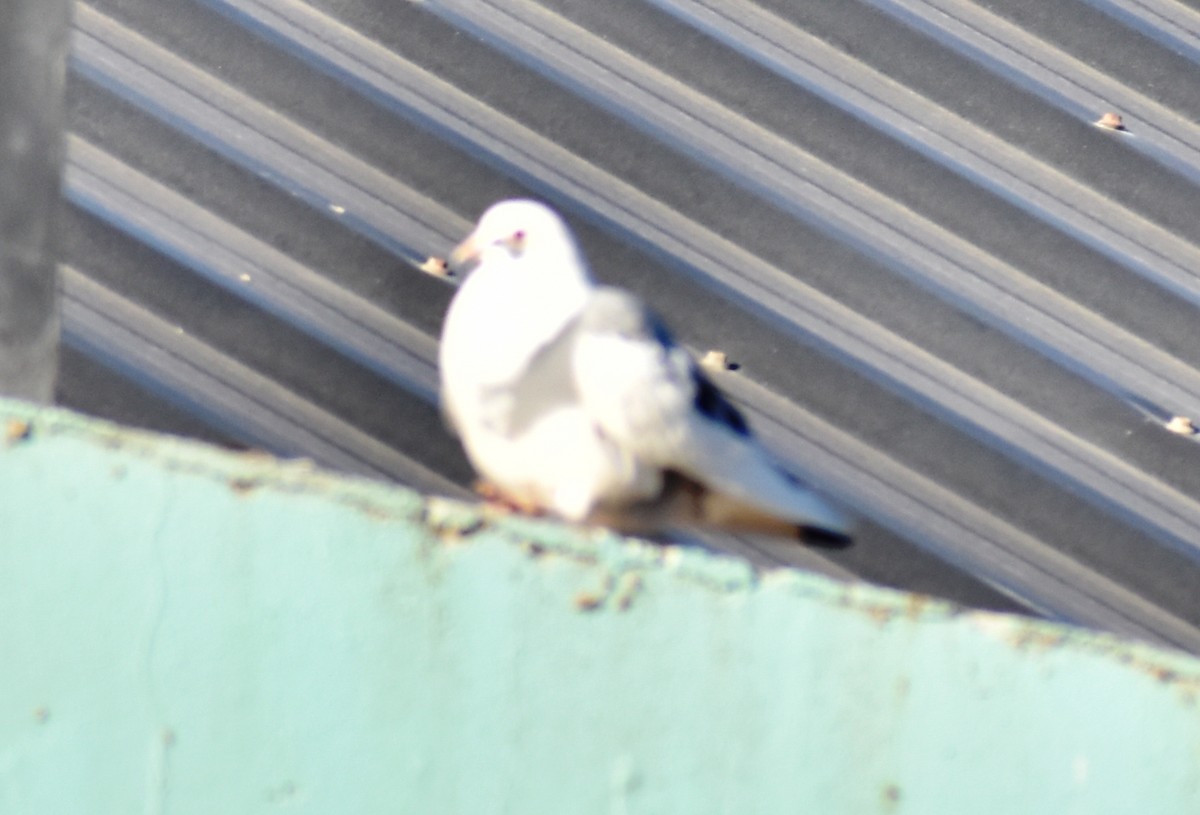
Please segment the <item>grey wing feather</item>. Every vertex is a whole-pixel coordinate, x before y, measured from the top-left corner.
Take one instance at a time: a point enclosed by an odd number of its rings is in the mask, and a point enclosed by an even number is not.
[[[576,382],[582,403],[601,429],[626,451],[649,464],[680,473],[722,493],[801,524],[807,523],[836,530],[845,526],[843,517],[801,484],[778,468],[755,439],[742,415],[699,368],[688,351],[674,343],[661,324],[636,297],[618,290],[600,289],[581,314],[572,346]]]
[[[496,409],[486,419],[489,428],[510,437],[518,436],[535,423],[544,413],[576,397],[571,369],[571,357],[576,318],[565,325],[560,331],[537,348],[523,369],[517,372],[513,380],[501,384],[481,386],[479,396]],[[438,404],[444,425],[456,437],[461,436],[459,429],[460,421],[443,394]]]
[[[561,406],[578,400],[573,371],[573,357],[579,321],[578,317],[569,322],[554,336],[541,345],[517,380],[511,385],[512,407],[505,432],[511,435],[518,435],[537,422],[540,417]]]
[[[594,294],[576,322],[575,338],[571,348],[575,379],[580,400],[602,430],[630,452],[663,468],[677,465],[683,448],[689,445],[696,420],[714,423],[735,435],[747,436],[749,431],[741,415],[697,367],[689,352],[676,344],[660,321],[633,295],[617,289],[601,288]]]

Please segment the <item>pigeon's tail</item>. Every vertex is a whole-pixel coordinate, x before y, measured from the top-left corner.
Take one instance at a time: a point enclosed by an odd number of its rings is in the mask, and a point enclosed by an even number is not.
[[[794,505],[787,518],[758,505],[702,487],[702,492],[693,498],[697,525],[734,531],[796,538],[809,545],[840,548],[849,544],[851,540],[849,522],[835,510],[816,496],[809,494],[810,500],[805,512],[799,513]]]
[[[851,525],[845,516],[815,494],[779,473],[780,484],[775,503],[787,499],[785,506],[766,505],[762,500],[748,500],[711,487],[675,471],[667,471],[662,493],[652,500],[637,504],[597,509],[589,521],[636,534],[653,534],[669,529],[703,528],[793,538],[813,546],[838,547],[848,545],[851,540]]]
[[[848,516],[796,478],[778,468],[757,443],[734,434],[718,432],[702,425],[708,436],[691,448],[696,454],[683,470],[688,479],[697,482],[704,491],[703,515],[717,519],[728,517],[740,523],[756,516],[770,517],[804,531],[799,536],[815,543],[820,538],[848,540],[851,533],[851,522]]]

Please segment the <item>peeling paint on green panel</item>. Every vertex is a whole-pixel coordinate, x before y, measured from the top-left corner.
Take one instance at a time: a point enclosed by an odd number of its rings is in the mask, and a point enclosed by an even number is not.
[[[760,574],[737,560],[524,518],[496,518],[480,509],[256,455],[237,455],[89,421],[63,412],[6,404],[0,458],[0,812],[542,812],[609,813],[818,811],[868,813],[1134,812],[1195,813],[1200,805],[1200,663],[1183,655],[1053,624],[965,610],[940,601],[788,571]]]

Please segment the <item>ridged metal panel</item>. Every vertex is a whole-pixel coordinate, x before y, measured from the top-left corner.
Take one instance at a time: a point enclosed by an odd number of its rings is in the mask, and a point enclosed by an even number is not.
[[[63,402],[189,434],[199,418],[218,437],[445,492],[463,490],[471,475],[455,442],[440,428],[436,405],[435,338],[453,287],[415,268],[428,255],[442,255],[494,199],[533,194],[560,208],[576,228],[599,277],[642,293],[694,349],[722,348],[740,367],[719,380],[746,407],[757,430],[804,475],[864,518],[856,546],[821,554],[774,541],[702,538],[762,565],[786,563],[1118,631],[1200,652],[1200,450],[1161,426],[1172,415],[1200,416],[1200,347],[1193,339],[1200,270],[1198,12],[1177,3],[912,0],[801,4],[769,0],[428,0],[199,0],[165,6],[145,0],[98,0],[76,6],[66,191],[69,201]],[[1107,109],[1124,115],[1126,132],[1091,125]],[[118,373],[110,398],[94,363]]]

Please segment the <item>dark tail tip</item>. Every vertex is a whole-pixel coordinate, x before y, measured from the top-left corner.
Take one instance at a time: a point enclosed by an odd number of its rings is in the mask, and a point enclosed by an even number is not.
[[[844,549],[851,545],[853,541],[852,537],[848,534],[818,527],[800,526],[798,530],[798,537],[804,545],[827,549]]]

